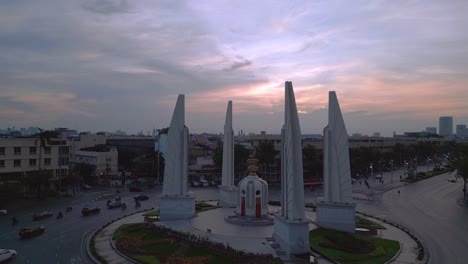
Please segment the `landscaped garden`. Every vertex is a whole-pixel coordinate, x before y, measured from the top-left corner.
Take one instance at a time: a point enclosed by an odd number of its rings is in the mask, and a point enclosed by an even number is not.
[[[327,229],[319,228],[311,231],[309,236],[311,248],[321,254],[335,261],[345,264],[383,264],[392,258],[399,251],[400,246],[398,241],[382,239],[382,238],[358,234],[354,234]]]
[[[278,260],[273,259],[271,255],[256,254],[248,253],[234,249],[221,243],[213,242],[205,238],[201,238],[192,234],[179,232],[162,226],[142,223],[134,224],[124,225],[115,231],[113,237],[119,250],[126,255],[142,263],[174,263],[207,264],[224,263],[228,264],[233,263],[277,263]]]
[[[406,178],[401,180],[401,181],[413,183],[421,180],[429,178],[445,173],[449,171],[450,170],[432,170],[434,171],[420,172],[415,175],[406,177]]]

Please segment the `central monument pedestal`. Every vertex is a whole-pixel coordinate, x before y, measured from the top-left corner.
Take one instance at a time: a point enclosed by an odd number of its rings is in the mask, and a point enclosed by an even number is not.
[[[292,254],[299,254],[311,251],[310,250],[309,237],[309,220],[294,220],[286,219],[278,215],[275,215],[274,222],[274,238],[275,240],[285,252],[288,257]]]
[[[233,187],[228,187],[220,185],[219,186],[219,206],[224,207],[235,208],[237,205],[238,193],[237,188]]]
[[[195,216],[195,197],[192,195],[181,196],[175,195],[164,195],[160,197],[160,221],[171,220],[176,220],[187,219],[191,218]]]
[[[355,215],[355,203],[340,203],[332,202],[318,201],[316,205],[317,219],[317,225],[321,227],[331,229],[354,233],[356,224]]]

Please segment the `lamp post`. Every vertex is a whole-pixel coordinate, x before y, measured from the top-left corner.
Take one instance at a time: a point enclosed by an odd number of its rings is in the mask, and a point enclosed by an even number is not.
[[[375,183],[375,178],[373,176],[373,163],[370,163],[369,169],[370,167],[371,171],[371,179],[372,177]]]
[[[391,182],[393,185],[393,160],[390,160],[391,170]]]

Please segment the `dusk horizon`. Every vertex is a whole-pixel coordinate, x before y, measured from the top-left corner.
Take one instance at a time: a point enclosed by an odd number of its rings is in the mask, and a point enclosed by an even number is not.
[[[465,74],[468,68],[468,35],[464,29],[468,19],[464,13],[468,6],[465,1],[404,1],[390,2],[362,1],[351,3],[343,1],[311,2],[234,2],[225,1],[169,2],[110,0],[87,0],[72,2],[48,1],[0,1],[0,128],[36,126],[47,129],[62,127],[84,131],[115,131],[120,129],[130,134],[168,127],[178,94],[186,95],[186,123],[191,133],[219,133],[223,131],[224,117],[228,100],[233,100],[233,130],[243,132],[279,134],[282,129],[284,82],[291,80],[295,91],[302,134],[321,134],[327,122],[328,91],[336,91],[349,134],[357,133],[368,135],[378,132],[385,137],[395,133],[423,131],[426,127],[438,127],[439,116],[454,116],[453,125],[468,124],[468,80]]]

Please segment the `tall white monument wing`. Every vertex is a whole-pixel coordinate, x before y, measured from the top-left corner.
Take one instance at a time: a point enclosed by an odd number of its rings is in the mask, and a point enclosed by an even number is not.
[[[282,199],[281,203],[282,207],[282,216],[287,219],[304,219],[304,196],[303,173],[302,156],[301,133],[297,109],[293,89],[292,82],[285,82],[285,123],[282,132],[282,148],[281,152],[282,164]]]
[[[335,91],[329,91],[329,123],[326,129],[325,142],[329,147],[326,160],[329,162],[327,169],[328,169],[330,188],[326,188],[332,191],[331,197],[325,197],[335,202],[344,202],[348,203],[352,202],[352,190],[349,155],[348,136],[344,121],[336,95]]]
[[[188,157],[187,158],[188,141],[187,143],[188,131],[185,125],[185,118],[184,95],[182,94],[178,96],[178,97],[175,109],[172,118],[167,138],[167,155],[165,155],[165,169],[163,185],[163,195],[185,195],[187,191]]]
[[[234,143],[233,139],[232,118],[232,101],[229,101],[228,104],[226,115],[224,130],[223,152],[222,175],[222,185],[226,187],[234,187]]]

